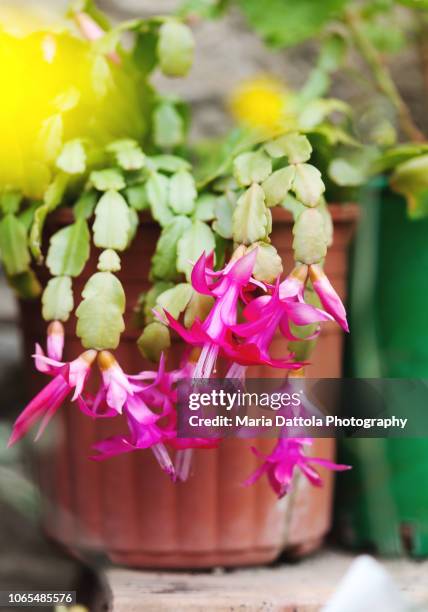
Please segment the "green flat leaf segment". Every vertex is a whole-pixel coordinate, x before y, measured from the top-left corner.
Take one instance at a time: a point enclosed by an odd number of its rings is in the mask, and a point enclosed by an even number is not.
[[[293,229],[294,238],[293,245],[295,260],[307,264],[319,263],[325,256],[327,251],[327,238],[324,218],[320,211],[315,209],[305,209],[298,217]]]
[[[64,145],[56,163],[57,167],[62,170],[67,174],[82,174],[86,168],[86,153],[82,143],[80,140],[74,140],[68,142]]]
[[[295,175],[292,189],[300,202],[309,207],[315,207],[319,202],[321,197],[325,190],[325,186],[322,180],[321,174],[317,168],[309,164],[303,163],[295,165]]]
[[[140,296],[139,303],[142,310],[142,314],[144,315],[144,320],[145,324],[149,324],[151,322],[155,320],[153,310],[156,304],[157,297],[162,293],[168,289],[172,288],[174,286],[172,282],[162,281],[155,281],[151,287],[148,292]]]
[[[78,320],[76,332],[85,348],[93,348],[99,350],[117,348],[120,340],[120,336],[125,327],[123,317],[125,309],[125,293],[119,280],[109,272],[97,272],[87,282],[82,293],[83,299],[76,311]]]
[[[58,231],[52,236],[48,253],[46,263],[52,275],[58,276],[63,275],[75,277],[80,275],[89,257],[90,247],[90,235],[87,223],[82,217],[73,224]]]
[[[191,285],[187,283],[180,283],[162,293],[157,297],[156,304],[156,311],[164,318],[163,311],[166,310],[169,314],[175,318],[179,317],[181,313],[185,310],[191,299],[194,291]]]
[[[121,268],[121,263],[120,258],[114,250],[110,249],[106,249],[101,253],[99,257],[97,266],[98,270],[105,272],[118,272]]]
[[[47,215],[55,210],[61,204],[68,184],[69,178],[66,174],[61,172],[57,174],[45,192],[44,201],[35,211],[33,221],[30,232],[29,240],[29,244],[32,255],[39,263],[43,261],[42,248],[42,242],[44,225]]]
[[[263,182],[262,187],[265,194],[267,206],[271,207],[282,203],[286,197],[290,189],[292,188],[296,173],[295,166],[289,166],[277,170]]]
[[[139,349],[144,358],[157,363],[160,359],[162,352],[167,350],[170,346],[171,342],[169,329],[163,324],[157,321],[155,321],[146,326],[138,340],[137,343]]]
[[[260,185],[253,183],[244,193],[239,199],[233,213],[233,237],[235,242],[249,245],[256,241],[265,239],[269,232],[270,222],[270,212],[266,207],[264,191]]]
[[[240,185],[247,186],[254,182],[258,183],[263,181],[272,173],[272,164],[270,159],[261,150],[256,152],[251,152],[240,154],[234,161],[233,168],[235,177]]]
[[[0,196],[0,211],[4,214],[17,214],[19,210],[22,200],[22,196],[19,191],[9,190],[5,190]]]
[[[281,136],[267,143],[265,147],[266,151],[274,158],[278,158],[283,156],[287,156],[289,163],[292,164],[302,163],[308,161],[312,152],[312,147],[307,137],[304,135],[296,133],[290,133]]]
[[[393,190],[403,195],[407,199],[408,212],[411,218],[415,219],[428,217],[428,154],[408,160],[398,165],[393,174],[390,182]]]
[[[191,220],[184,216],[177,216],[170,224],[163,229],[160,237],[157,242],[156,249],[152,259],[151,274],[151,279],[173,280],[177,278],[178,271],[177,268],[177,248],[178,242],[183,235],[192,225]]]
[[[282,259],[273,245],[260,242],[251,246],[250,249],[257,248],[257,257],[253,272],[254,278],[261,281],[273,283],[283,271]]]
[[[108,169],[99,170],[91,172],[90,176],[90,180],[93,185],[97,190],[102,191],[107,191],[112,190],[119,191],[125,188],[126,184],[123,176],[120,171],[114,168],[106,168]]]
[[[203,252],[207,254],[211,253],[215,248],[215,237],[209,225],[199,220],[195,220],[190,228],[188,228],[180,239],[177,246],[177,269],[185,274],[187,279],[190,280],[191,272],[194,264]]]
[[[128,245],[131,228],[131,221],[129,213],[129,208],[126,201],[120,193],[112,190],[106,192],[100,199],[95,210],[95,221],[93,225],[94,246],[105,249],[112,249],[122,251],[126,249]]]
[[[67,276],[59,276],[54,278],[50,279],[43,293],[42,300],[42,312],[43,318],[47,321],[58,320],[64,322],[68,320],[70,314],[74,307],[74,303],[71,278]]]
[[[173,175],[170,180],[169,197],[169,204],[172,210],[177,214],[190,214],[194,211],[196,198],[197,194],[195,182],[192,176],[189,172],[182,170]]]
[[[174,20],[170,20],[162,25],[159,32],[159,38],[157,48],[157,53],[161,69],[166,76],[177,77],[185,76],[192,66],[194,50],[194,40],[191,30],[184,24]]]
[[[15,215],[8,213],[0,222],[0,254],[7,274],[13,276],[25,272],[30,264],[30,256],[27,244],[27,234],[24,226]]]
[[[183,118],[173,104],[167,102],[163,102],[158,105],[153,114],[153,136],[155,144],[161,148],[168,149],[172,149],[183,143],[184,133],[184,125]]]
[[[174,217],[173,213],[168,204],[170,182],[167,177],[157,172],[153,172],[150,176],[146,184],[146,193],[153,218],[163,227],[167,225],[172,221]]]
[[[180,170],[188,170],[192,167],[189,162],[183,158],[177,156],[165,154],[163,155],[159,155],[153,156],[148,159],[148,165],[155,170],[161,170],[167,172],[174,173]]]

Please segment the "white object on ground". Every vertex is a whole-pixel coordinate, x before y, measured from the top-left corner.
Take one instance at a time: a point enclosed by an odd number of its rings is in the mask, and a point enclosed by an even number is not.
[[[362,555],[355,560],[339,584],[337,589],[321,612],[366,612],[370,611],[383,612],[408,612],[411,608],[403,598],[398,588],[390,575],[379,562],[367,555]]]

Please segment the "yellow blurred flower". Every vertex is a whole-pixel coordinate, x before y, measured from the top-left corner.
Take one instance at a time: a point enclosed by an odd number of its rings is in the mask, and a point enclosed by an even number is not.
[[[66,22],[53,19],[49,24],[58,24],[50,29],[40,29],[38,20],[28,23],[30,13],[10,10],[0,10],[0,81],[2,94],[0,98],[0,190],[6,188],[20,189],[26,196],[41,198],[55,171],[54,163],[64,143],[75,138],[82,139],[95,147],[103,145],[111,139],[126,137],[140,138],[144,132],[143,91],[141,83],[132,71],[116,66],[94,50],[94,46],[78,37],[73,31],[66,29]]]
[[[232,94],[229,105],[232,114],[238,122],[251,128],[265,132],[270,135],[295,127],[297,119],[294,110],[294,94],[286,88],[280,80],[268,75],[263,75],[242,81],[236,88]]]

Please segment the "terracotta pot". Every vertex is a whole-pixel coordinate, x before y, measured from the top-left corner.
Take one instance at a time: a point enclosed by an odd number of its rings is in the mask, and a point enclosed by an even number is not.
[[[333,478],[330,473],[323,473],[324,488],[311,488],[303,478],[299,481],[293,493],[278,502],[264,479],[252,487],[243,487],[242,483],[260,462],[248,449],[252,445],[265,452],[271,449],[273,440],[226,440],[218,450],[196,451],[192,476],[183,484],[172,484],[160,470],[150,452],[136,452],[101,463],[90,462],[87,457],[93,442],[122,429],[117,419],[93,422],[78,411],[75,406],[64,406],[38,445],[37,462],[39,479],[44,501],[44,528],[50,536],[73,551],[104,552],[113,562],[140,567],[173,567],[177,568],[246,565],[268,562],[276,558],[285,548],[301,554],[316,548],[329,528]],[[121,277],[127,296],[127,329],[117,354],[125,371],[136,372],[144,365],[134,343],[137,333],[132,324],[132,309],[139,293],[148,287],[147,272],[158,234],[157,226],[147,219],[131,249],[124,254]],[[344,297],[346,273],[346,250],[357,215],[356,206],[331,206],[335,225],[335,242],[328,255],[326,269],[335,287]],[[336,377],[341,375],[342,335],[337,325],[327,325],[319,341],[308,375],[314,377]],[[38,303],[23,303],[21,307],[26,353],[31,354],[35,341],[40,341],[45,336],[45,325],[40,319]],[[292,263],[291,240],[291,218],[284,210],[276,216],[272,238],[288,269]],[[82,348],[74,335],[75,319],[66,325],[66,359],[75,357]],[[330,458],[334,457],[334,440],[316,440],[315,454]],[[94,269],[96,258],[95,252],[83,276],[75,282],[75,296],[79,296],[85,279]],[[171,351],[170,365],[176,365],[182,348],[178,341]],[[30,381],[33,387],[40,386],[41,380],[31,369]],[[257,376],[272,376],[272,370],[259,367]]]

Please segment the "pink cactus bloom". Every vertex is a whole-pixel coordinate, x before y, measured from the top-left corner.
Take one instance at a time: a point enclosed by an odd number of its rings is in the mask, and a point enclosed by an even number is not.
[[[189,360],[178,369],[167,372],[163,366],[163,358],[162,356],[155,384],[145,390],[144,395],[151,398],[151,400],[155,405],[162,406],[162,415],[166,420],[164,429],[173,433],[168,439],[168,445],[173,448],[179,451],[198,448],[210,449],[218,446],[220,439],[190,438],[178,438],[177,423],[178,422],[176,405],[178,398],[176,383],[180,380],[192,378],[195,366]],[[133,379],[138,379],[142,375],[136,375]],[[144,377],[148,373],[142,373]]]
[[[174,467],[177,480],[183,482],[187,480],[190,474],[193,457],[193,453],[195,449],[210,449],[217,448],[221,439],[189,438],[184,438],[178,437],[177,424],[178,420],[177,410],[175,406],[178,398],[176,389],[171,386],[180,379],[182,379],[194,377],[195,366],[188,361],[180,370],[176,370],[170,373],[170,391],[169,396],[171,399],[170,409],[167,414],[168,418],[168,423],[166,427],[173,432],[173,436],[168,440],[168,445],[176,450]]]
[[[104,404],[108,406],[107,410],[102,411],[101,415],[124,414],[126,418],[129,431],[127,436],[115,436],[102,441],[94,445],[94,449],[100,453],[90,458],[99,461],[134,450],[150,448],[164,471],[174,478],[174,468],[164,443],[175,434],[160,427],[158,421],[164,417],[169,406],[168,399],[163,393],[155,393],[153,388],[157,383],[161,383],[164,376],[164,362],[162,358],[159,372],[145,373],[132,377],[126,375],[112,354],[108,351],[101,351],[98,356],[98,364],[102,374],[103,384],[92,407],[92,416],[100,416],[99,408]],[[153,378],[153,382],[146,385],[139,381]],[[160,412],[154,412],[151,408],[161,408]],[[86,405],[85,410],[90,410]]]
[[[177,411],[176,407],[177,399],[177,391],[175,385],[176,382],[193,376],[195,367],[190,361],[186,361],[180,369],[165,373],[161,376],[155,389],[160,391],[164,394],[163,415],[167,421],[164,428],[172,434],[167,443],[172,448],[176,450],[174,466],[176,480],[184,482],[188,479],[190,473],[192,462],[194,449],[210,449],[217,448],[220,441],[219,439],[191,438],[179,438],[177,428]]]
[[[245,339],[245,343],[224,349],[229,357],[239,364],[244,365],[252,365],[263,364],[273,367],[285,369],[300,369],[306,363],[293,361],[292,355],[284,359],[272,359],[269,353],[269,348],[278,329],[287,340],[300,340],[291,333],[290,323],[303,326],[333,319],[331,315],[303,301],[304,284],[295,275],[291,275],[282,284],[277,283],[272,296],[267,295],[259,297],[250,302],[243,311],[243,315],[247,322],[235,325],[231,327],[234,334]]]
[[[171,434],[160,428],[157,422],[162,418],[162,415],[157,414],[150,409],[141,397],[137,396],[131,396],[127,399],[125,411],[129,432],[127,436],[115,436],[94,444],[94,448],[99,454],[92,456],[91,459],[98,461],[103,460],[121,454],[132,451],[150,448],[164,471],[174,478],[174,468],[164,443]]]
[[[303,264],[298,264],[291,272],[280,284],[279,289],[280,298],[283,299],[295,298],[299,301],[304,302],[304,294],[308,273],[308,266]]]
[[[248,479],[244,484],[248,486],[253,484],[261,477],[266,474],[271,487],[280,499],[290,491],[295,469],[299,469],[314,486],[322,487],[322,478],[311,464],[316,464],[335,471],[344,471],[352,468],[347,465],[337,464],[329,460],[305,455],[304,451],[305,447],[312,444],[312,439],[306,438],[280,438],[271,454],[266,457],[256,449],[252,448],[253,453],[265,461]]]
[[[333,317],[346,332],[349,332],[349,328],[347,320],[345,308],[340,298],[322,269],[319,265],[312,264],[309,268],[309,274],[313,287],[326,311],[332,315]]]
[[[212,272],[213,255],[207,258],[204,252],[195,265],[192,272],[192,285],[197,292],[214,297],[216,300],[208,316],[202,324],[198,319],[188,331],[165,310],[169,325],[189,344],[203,347],[193,375],[195,378],[209,378],[214,369],[220,349],[228,347],[231,327],[236,324],[239,299],[244,289],[252,279],[251,278],[257,255],[257,248],[238,259],[231,260],[225,268],[218,272]]]
[[[162,415],[165,419],[164,431],[169,433],[167,442],[169,446],[176,450],[174,470],[175,468],[175,480],[186,481],[189,475],[191,467],[194,449],[209,449],[216,448],[221,440],[216,439],[192,438],[179,438],[177,430],[177,412],[176,408],[177,398],[177,392],[176,385],[177,381],[193,377],[194,365],[188,360],[183,363],[180,369],[166,372],[164,366],[164,361],[162,356],[158,372],[155,383],[143,392],[148,398],[158,406],[162,405]],[[130,378],[136,381],[147,379],[149,373],[145,372]]]
[[[50,324],[48,328],[47,351],[47,357],[40,346],[36,344],[36,351],[34,356],[36,369],[53,377],[53,380],[42,389],[25,408],[15,422],[8,444],[9,447],[20,440],[36,422],[42,419],[36,437],[37,441],[52,418],[74,388],[73,401],[80,397],[89,374],[91,366],[98,353],[94,350],[88,350],[84,352],[76,359],[67,363],[60,361],[62,356],[64,340],[64,332],[62,324],[57,321]]]
[[[165,391],[169,388],[175,372],[167,373],[165,369],[165,360],[162,354],[158,371],[143,371],[135,375],[126,375],[111,353],[104,351],[99,360],[99,364],[103,381],[95,397],[88,394],[79,398],[79,407],[84,414],[93,418],[107,418],[116,416],[123,413],[123,409],[128,397],[143,394],[149,404],[160,405],[169,399]]]
[[[96,41],[103,37],[106,33],[91,16],[84,12],[80,12],[75,14],[74,18],[77,25],[80,31],[85,38],[89,41]],[[112,61],[117,64],[120,64],[120,59],[119,55],[115,52],[111,52],[106,56]]]
[[[184,482],[188,479],[190,473],[193,457],[193,451],[196,449],[210,449],[217,448],[221,439],[189,438],[182,438],[178,437],[177,426],[177,411],[171,402],[169,412],[167,413],[168,421],[166,427],[171,434],[167,444],[177,451],[175,457],[175,470],[176,480]],[[176,401],[176,395],[174,399]]]
[[[168,420],[165,428],[174,434],[168,439],[168,445],[179,451],[189,450],[198,448],[203,449],[208,449],[217,448],[220,441],[220,439],[209,438],[179,438],[177,430],[177,411],[175,407],[175,403],[177,399],[176,391],[173,400],[169,405],[169,409],[164,414]]]

